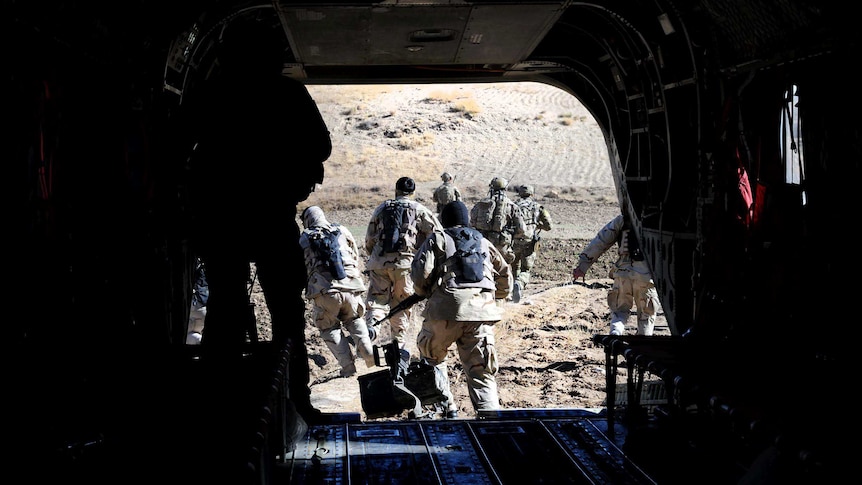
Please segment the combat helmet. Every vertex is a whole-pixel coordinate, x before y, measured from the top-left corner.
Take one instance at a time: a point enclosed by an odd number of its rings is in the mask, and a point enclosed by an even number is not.
[[[530,185],[522,185],[519,189],[519,195],[522,197],[528,197],[534,195],[534,187]]]
[[[452,180],[452,175],[447,172],[445,172],[441,174],[441,180],[445,182]]]
[[[508,186],[508,182],[505,178],[499,177],[494,177],[488,186],[493,190],[504,190]]]

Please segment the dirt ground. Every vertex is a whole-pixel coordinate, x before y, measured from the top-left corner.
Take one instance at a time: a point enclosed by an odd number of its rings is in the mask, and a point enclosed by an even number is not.
[[[327,165],[327,178],[306,203],[324,206],[328,219],[349,227],[361,247],[367,223],[375,206],[394,195],[394,181],[404,174],[417,180],[415,199],[434,209],[430,194],[440,182],[439,175],[443,170],[453,173],[469,207],[485,194],[491,178],[502,175],[510,181],[510,197],[517,198],[514,188],[524,183],[536,186],[536,199],[550,211],[555,227],[543,234],[530,283],[520,304],[508,303],[505,318],[495,325],[499,366],[497,379],[502,408],[601,408],[606,398],[604,350],[591,342],[593,335],[608,333],[610,316],[605,298],[611,282],[606,276],[614,257],[613,248],[595,264],[583,282],[571,283],[571,272],[580,251],[604,224],[619,212],[604,140],[596,124],[576,99],[555,88],[538,84],[490,84],[477,86],[457,85],[447,89],[458,96],[441,95],[439,86],[404,86],[370,94],[367,87],[321,86],[310,89],[333,135],[334,151]],[[324,412],[357,412],[365,419],[356,377],[385,368],[366,369],[361,358],[356,361],[358,376],[339,378],[339,368],[307,316],[306,336],[311,370],[312,401]],[[363,190],[349,183],[363,178],[347,169],[350,164],[344,161],[357,153],[365,153],[361,160],[351,159],[356,165],[395,163],[408,157],[415,163],[386,168],[374,183],[393,189],[370,192],[364,207],[327,207],[326,200],[336,190]],[[458,402],[461,417],[476,416],[468,397],[463,372],[453,345],[448,358],[452,391]],[[414,338],[421,325],[422,302],[415,306],[408,342],[413,360],[419,357]],[[255,292],[259,329],[266,337],[268,319],[260,292]],[[427,144],[405,151],[403,140],[391,134],[398,131],[427,140]],[[659,311],[655,334],[670,335],[663,313]],[[382,324],[377,344],[389,343],[388,325]],[[460,101],[472,103],[472,113],[454,105]],[[626,333],[635,334],[634,316]],[[425,130],[435,130],[434,137],[424,137]],[[427,163],[415,162],[427,152]]]

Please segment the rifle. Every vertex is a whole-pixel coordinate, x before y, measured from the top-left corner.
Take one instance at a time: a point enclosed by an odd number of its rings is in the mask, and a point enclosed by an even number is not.
[[[427,298],[427,296],[421,296],[415,293],[402,301],[394,307],[392,307],[387,315],[378,321],[373,321],[368,322],[367,326],[370,327],[376,326],[392,317],[396,314],[408,309],[417,303]]]

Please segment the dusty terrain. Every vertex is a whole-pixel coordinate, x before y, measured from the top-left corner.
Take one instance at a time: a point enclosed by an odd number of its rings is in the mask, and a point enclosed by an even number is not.
[[[592,335],[608,333],[609,314],[605,298],[611,280],[606,277],[614,255],[610,250],[589,272],[584,282],[572,284],[570,274],[578,253],[604,224],[619,212],[603,136],[588,112],[572,96],[555,88],[537,84],[374,87],[370,86],[313,86],[309,88],[332,132],[334,151],[326,167],[326,180],[300,209],[313,203],[324,208],[329,219],[349,227],[362,247],[366,224],[375,206],[394,195],[394,180],[405,175],[417,180],[416,199],[434,210],[430,197],[442,171],[453,173],[469,207],[486,193],[491,178],[501,175],[510,181],[510,197],[517,198],[514,188],[524,183],[536,186],[536,199],[549,210],[556,227],[544,234],[525,298],[518,304],[508,303],[506,318],[495,326],[500,369],[497,379],[503,408],[601,408],[605,399],[604,350],[591,342]],[[329,412],[359,412],[365,420],[356,377],[339,378],[339,367],[311,324],[305,328],[311,368],[312,400],[319,409]],[[449,358],[450,380],[463,418],[476,415],[467,396],[462,370],[453,346]],[[256,293],[260,331],[266,337],[268,318],[260,294]],[[421,328],[421,303],[414,308],[412,336]],[[656,334],[670,334],[660,311]],[[359,376],[382,368],[366,369],[360,358],[357,362]],[[378,343],[388,343],[388,326],[384,324]],[[410,351],[415,359],[419,355],[411,337]],[[633,319],[626,332],[636,333]]]

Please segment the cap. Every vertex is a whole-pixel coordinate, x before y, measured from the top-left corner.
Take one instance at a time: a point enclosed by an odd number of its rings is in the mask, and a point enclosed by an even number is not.
[[[396,183],[396,190],[400,191],[407,194],[412,194],[415,190],[415,183],[413,179],[408,177],[400,177]]]
[[[444,206],[441,212],[441,222],[445,229],[446,228],[457,226],[469,226],[469,213],[465,204],[461,201],[452,201]]]

